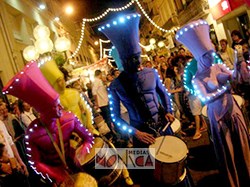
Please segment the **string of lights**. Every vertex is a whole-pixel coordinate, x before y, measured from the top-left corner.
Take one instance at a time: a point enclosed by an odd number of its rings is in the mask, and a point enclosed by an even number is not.
[[[109,8],[107,9],[102,13],[98,16],[94,18],[83,18],[82,21],[81,35],[76,49],[73,53],[69,58],[70,59],[71,59],[78,54],[79,51],[82,44],[82,43],[84,36],[85,23],[88,22],[95,22],[103,18],[110,12],[118,12],[123,11],[127,9],[131,6],[136,2],[136,3],[139,7],[143,14],[149,21],[153,26],[162,31],[168,33],[173,33],[179,29],[179,27],[177,27],[173,29],[170,30],[164,29],[158,25],[151,19],[143,8],[139,1],[140,0],[132,0],[124,6],[123,7],[115,8]]]

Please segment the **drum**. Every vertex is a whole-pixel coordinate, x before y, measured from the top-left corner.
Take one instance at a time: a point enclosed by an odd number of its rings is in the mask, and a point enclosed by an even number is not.
[[[95,123],[99,132],[101,135],[105,135],[110,132],[110,130],[108,126],[101,115],[100,115],[96,117],[95,116],[94,121]]]
[[[97,180],[99,185],[104,186],[109,186],[111,185],[118,179],[122,172],[122,168],[125,166],[122,160],[120,159],[111,167],[107,168],[109,169],[104,168],[100,169],[95,168],[96,164],[96,162],[102,166],[101,162],[102,163],[109,159],[111,155],[117,154],[116,150],[108,144],[101,138],[97,137],[94,141],[94,144],[89,154],[88,154],[84,157],[82,157],[78,160],[80,164],[86,172],[93,176]],[[95,159],[97,154],[103,156],[99,159]],[[105,148],[103,149],[95,149],[97,148]]]
[[[237,95],[233,95],[234,98],[241,109],[241,111],[244,106],[244,100],[241,96]],[[205,105],[202,109],[202,114],[204,117],[208,117],[207,114],[207,105]],[[245,112],[243,111],[242,111],[243,113]]]
[[[73,175],[71,175],[71,176],[74,181],[74,187],[90,187],[88,186],[94,187],[98,187],[97,182],[92,176],[86,173],[81,172]],[[64,185],[60,185],[60,187],[68,187],[70,186],[66,184],[63,186]]]
[[[248,122],[249,122],[248,118],[244,105],[244,100],[241,96],[237,95],[233,95],[234,98],[236,102],[240,108],[241,110],[246,123],[249,124]],[[205,105],[202,109],[202,115],[204,118],[208,126],[210,125],[207,113],[207,105]],[[210,131],[210,127],[208,131],[209,137],[211,142],[213,142],[212,136]]]
[[[174,134],[175,134],[179,133],[181,129],[181,125],[180,121],[176,118],[175,119],[171,124],[170,126]]]
[[[187,155],[188,153],[188,149],[186,145],[180,138],[173,136],[162,136],[157,138],[156,137],[156,142],[148,147],[150,148],[154,148],[155,150],[155,156],[152,151],[152,150],[149,149],[150,154],[155,157],[155,164],[154,177],[157,181],[161,183],[174,185],[178,183],[182,180],[185,171],[185,167]]]

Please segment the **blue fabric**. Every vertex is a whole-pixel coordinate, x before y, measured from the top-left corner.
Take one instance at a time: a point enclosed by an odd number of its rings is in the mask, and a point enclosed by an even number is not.
[[[162,83],[156,70],[151,68],[145,68],[137,73],[139,82],[143,94],[147,105],[153,118],[157,123],[158,119],[158,110],[159,104],[158,95],[162,105],[167,112],[172,113],[172,107],[169,95]],[[119,79],[115,79],[111,84],[109,88],[109,95],[111,110],[111,115],[115,124],[120,127],[124,130],[129,128],[129,124],[120,117],[120,101],[127,108],[129,115],[130,121],[130,125],[136,128],[140,129],[144,121],[142,116],[140,116],[137,107],[131,99],[127,95],[126,91],[122,86]]]

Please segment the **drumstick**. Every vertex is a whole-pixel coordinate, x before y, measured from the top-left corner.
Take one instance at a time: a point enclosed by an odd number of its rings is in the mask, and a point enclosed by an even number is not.
[[[156,153],[156,156],[158,154],[163,143],[163,141],[164,141],[166,136],[164,136],[160,144],[159,148]]]
[[[170,123],[169,121],[163,129],[162,132],[165,132],[168,127],[170,124]]]

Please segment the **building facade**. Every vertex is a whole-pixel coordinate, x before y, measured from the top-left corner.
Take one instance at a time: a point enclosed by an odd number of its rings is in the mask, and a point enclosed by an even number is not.
[[[62,8],[58,1],[50,1],[46,0],[42,1],[48,6],[43,10],[39,9],[39,1],[35,0],[0,0],[0,48],[1,52],[0,71],[1,85],[4,85],[15,74],[22,69],[27,62],[25,60],[22,55],[24,48],[30,45],[34,45],[33,29],[39,24],[49,27],[50,31],[50,39],[54,42],[57,37],[64,36],[71,40],[71,47],[69,51],[67,51],[67,56],[72,55],[78,44],[81,32],[81,22],[77,23],[71,20],[64,15],[62,15]],[[90,27],[85,27],[85,32],[84,39],[78,54],[71,60],[79,65],[87,65],[95,62],[97,59],[96,55],[93,51],[94,42],[91,38],[91,32]],[[60,21],[55,21],[54,18],[60,14]]]

